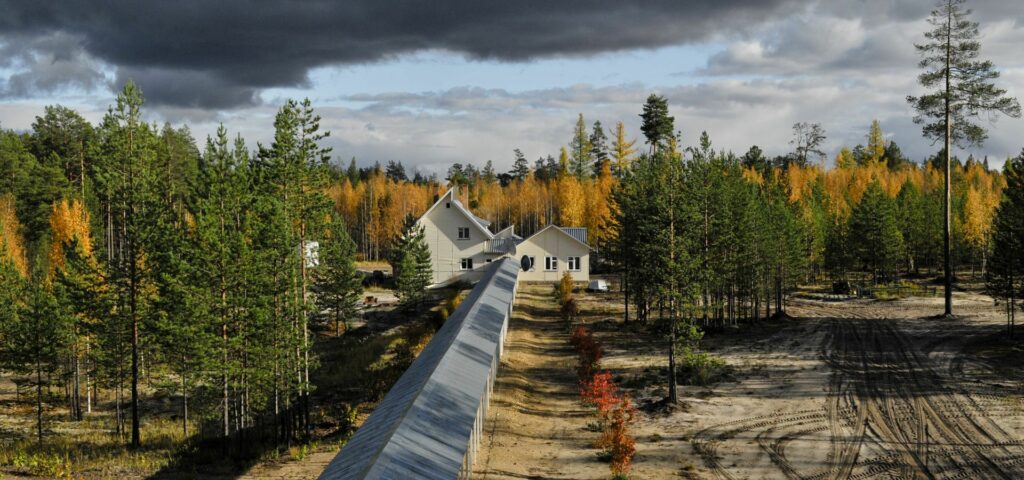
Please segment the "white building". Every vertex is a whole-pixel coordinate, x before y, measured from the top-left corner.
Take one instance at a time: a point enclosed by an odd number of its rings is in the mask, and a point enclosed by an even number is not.
[[[459,280],[475,281],[482,273],[482,269],[495,259],[510,256],[518,260],[524,255],[532,259],[533,268],[520,273],[520,279],[526,281],[558,281],[567,270],[577,282],[589,282],[589,256],[590,248],[587,244],[587,233],[585,228],[566,228],[549,225],[528,238],[524,239],[515,234],[512,226],[495,233],[489,231],[490,222],[476,216],[457,200],[454,189],[450,189],[436,201],[416,223],[423,227],[433,266],[433,280],[435,287]]]

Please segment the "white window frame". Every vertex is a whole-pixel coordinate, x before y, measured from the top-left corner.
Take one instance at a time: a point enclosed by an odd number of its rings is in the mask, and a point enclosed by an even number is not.
[[[466,271],[473,270],[473,257],[467,258],[462,258],[460,262],[460,271]]]
[[[567,270],[572,271],[581,271],[581,257],[577,256],[567,256]]]
[[[529,256],[530,264],[529,272],[533,272],[536,271],[536,265],[535,256]]]
[[[558,257],[548,256],[545,259],[545,271],[552,272],[558,271]]]
[[[457,227],[457,240],[470,240],[470,227]]]

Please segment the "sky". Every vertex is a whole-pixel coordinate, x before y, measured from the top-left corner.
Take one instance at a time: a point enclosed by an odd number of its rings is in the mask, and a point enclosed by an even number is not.
[[[830,160],[841,147],[863,143],[872,119],[880,120],[884,133],[917,161],[938,150],[912,121],[914,112],[904,98],[922,93],[915,42],[922,42],[933,0],[769,0],[557,1],[524,0],[515,2],[375,0],[269,2],[177,0],[173,2],[0,0],[0,128],[27,131],[45,105],[60,104],[74,108],[89,120],[98,123],[125,81],[134,80],[146,95],[145,118],[156,123],[188,124],[200,145],[222,122],[232,134],[240,133],[251,147],[272,140],[274,114],[287,98],[310,98],[331,134],[327,141],[339,163],[354,157],[361,166],[397,159],[411,171],[442,173],[454,162],[510,168],[517,147],[530,159],[552,154],[570,141],[577,114],[610,128],[622,120],[630,137],[640,137],[638,114],[650,93],[666,96],[684,145],[693,145],[705,130],[716,148],[741,154],[754,144],[770,155],[789,153],[792,125],[797,122],[820,123],[827,133],[826,151]],[[1002,74],[996,85],[1024,98],[1024,3],[1001,0],[968,0],[973,20],[980,22],[982,57],[993,61]],[[989,157],[995,167],[1024,148],[1024,119],[983,117],[990,134],[984,145],[955,153]]]

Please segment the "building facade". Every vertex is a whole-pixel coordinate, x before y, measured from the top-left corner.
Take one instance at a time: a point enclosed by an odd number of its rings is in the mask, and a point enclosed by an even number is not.
[[[512,257],[518,260],[524,255],[533,259],[533,267],[529,270],[521,272],[520,279],[526,281],[558,281],[567,270],[577,282],[589,282],[589,247],[586,242],[586,228],[567,228],[549,225],[527,239],[519,237],[511,226],[496,233],[489,231],[490,223],[472,214],[456,197],[454,189],[450,189],[435,202],[416,223],[423,228],[433,267],[433,285],[441,286],[460,280],[473,282],[479,279],[485,267],[496,259]]]

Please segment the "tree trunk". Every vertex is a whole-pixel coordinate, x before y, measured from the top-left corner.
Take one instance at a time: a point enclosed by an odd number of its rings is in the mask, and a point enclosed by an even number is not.
[[[73,350],[74,356],[74,382],[72,403],[74,407],[73,414],[76,421],[82,421],[81,394],[80,386],[81,384],[81,374],[80,361],[78,347],[77,334]]]
[[[188,434],[188,400],[187,377],[187,366],[183,366],[181,379],[182,397],[182,426],[183,436],[187,438]]]
[[[132,275],[130,297],[130,308],[132,320],[132,349],[131,412],[132,418],[131,447],[136,448],[141,446],[140,435],[139,410],[138,384],[139,374],[139,354],[138,350],[139,332],[139,323],[137,314],[136,283],[135,275],[136,269],[135,262],[133,258],[131,267]]]
[[[668,402],[672,404],[678,403],[675,350],[676,348],[676,335],[677,329],[675,320],[673,317],[670,321],[669,351],[668,394]]]
[[[947,27],[946,44],[944,113],[945,121],[944,142],[945,146],[944,213],[944,279],[945,295],[944,304],[946,316],[952,316],[952,277],[950,245],[951,228],[950,224],[951,206],[951,133],[952,125],[950,105],[950,81],[951,47],[952,9],[949,9],[947,17]]]
[[[628,268],[623,271],[621,286],[622,285],[624,292],[624,323],[629,323],[629,295],[630,293],[628,279]]]
[[[37,438],[38,444],[41,448],[43,439],[42,418],[42,376],[41,353],[41,340],[38,331],[36,333],[36,385],[37,427]]]

